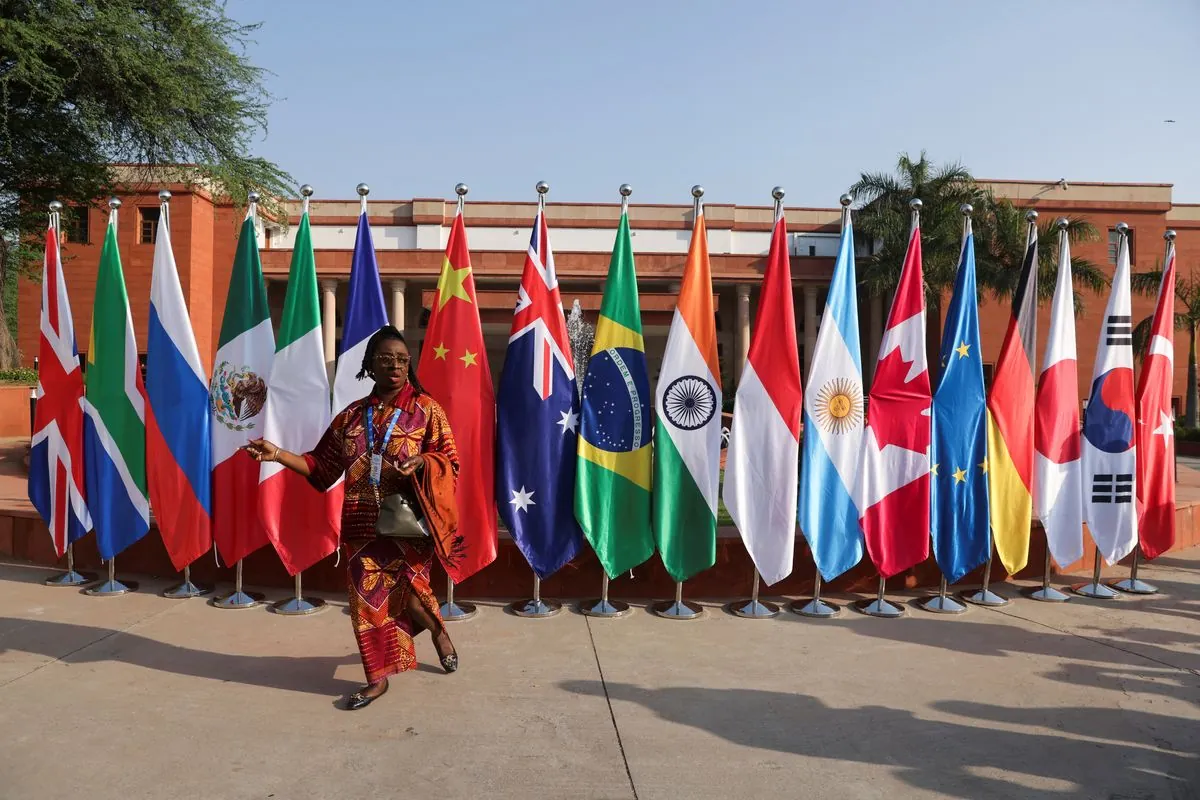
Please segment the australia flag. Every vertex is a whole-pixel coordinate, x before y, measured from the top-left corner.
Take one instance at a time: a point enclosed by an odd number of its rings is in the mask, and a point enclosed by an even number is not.
[[[574,513],[574,498],[579,401],[567,329],[543,210],[539,209],[534,225],[517,300],[497,398],[496,498],[501,518],[538,578],[545,579],[577,555],[584,541]]]

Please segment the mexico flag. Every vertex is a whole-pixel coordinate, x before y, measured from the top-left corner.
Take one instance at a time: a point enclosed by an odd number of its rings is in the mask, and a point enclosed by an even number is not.
[[[1138,526],[1141,548],[1147,559],[1153,559],[1170,549],[1175,540],[1175,519],[1174,422],[1171,406],[1171,393],[1173,378],[1175,285],[1176,281],[1174,232],[1168,231],[1165,264],[1151,330],[1151,336],[1137,390],[1137,446],[1138,478],[1136,484],[1139,516]]]
[[[759,572],[767,586],[776,583],[791,574],[797,523],[799,444],[802,409],[802,395],[785,219],[781,207],[777,212],[747,361],[737,391],[728,450],[723,500]]]
[[[295,239],[283,313],[269,382],[262,437],[293,453],[306,453],[315,447],[331,421],[330,392],[320,322],[317,278],[306,197],[305,207]],[[340,481],[327,492],[318,492],[304,478],[275,462],[262,462],[259,474],[258,512],[265,531],[289,574],[295,575],[334,552],[338,543],[344,483]]]
[[[656,421],[654,442],[653,521],[657,544],[664,566],[675,581],[682,582],[715,563],[717,501],[720,477],[721,417],[722,398],[710,267],[702,205],[698,205],[681,289],[669,334],[656,389]]]
[[[223,564],[231,565],[269,542],[258,513],[258,494],[260,466],[243,448],[249,441],[263,436],[263,412],[267,397],[267,381],[274,356],[274,339],[256,238],[255,221],[255,204],[251,202],[241,229],[227,295],[224,315],[210,388],[210,408],[212,416],[212,497],[213,537]]]

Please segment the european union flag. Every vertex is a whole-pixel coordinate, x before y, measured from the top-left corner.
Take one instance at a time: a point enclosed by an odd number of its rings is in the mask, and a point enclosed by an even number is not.
[[[948,583],[955,583],[987,560],[990,550],[988,491],[986,472],[987,443],[986,402],[980,347],[974,242],[968,218],[955,288],[944,329],[941,347],[941,377],[933,399],[932,424],[931,525],[935,557]]]

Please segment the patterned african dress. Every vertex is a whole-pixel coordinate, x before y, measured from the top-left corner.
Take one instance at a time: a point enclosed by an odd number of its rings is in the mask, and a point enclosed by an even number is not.
[[[367,407],[371,405],[374,447],[379,450],[396,409],[401,412],[384,453],[379,492],[382,497],[400,492],[414,508],[418,507],[410,478],[399,475],[398,465],[408,458],[431,451],[445,454],[457,476],[459,466],[455,443],[444,411],[429,395],[419,395],[407,384],[390,404],[385,404],[373,395],[356,402],[337,415],[315,449],[304,456],[310,468],[309,483],[324,492],[346,473],[342,525],[342,545],[348,561],[349,608],[368,683],[374,683],[390,675],[417,668],[413,637],[423,629],[406,610],[413,595],[431,616],[440,620],[439,605],[429,585],[435,546],[431,539],[395,539],[375,536],[375,527],[379,511],[376,491],[370,482],[370,457],[365,424]]]

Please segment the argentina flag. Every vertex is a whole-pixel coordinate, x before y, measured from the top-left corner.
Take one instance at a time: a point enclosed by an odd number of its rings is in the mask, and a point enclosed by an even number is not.
[[[863,534],[852,492],[857,476],[864,419],[864,408],[853,234],[849,208],[844,206],[840,246],[813,357],[804,400],[804,431],[800,478],[798,520],[823,580],[831,581],[857,564],[863,556]]]

